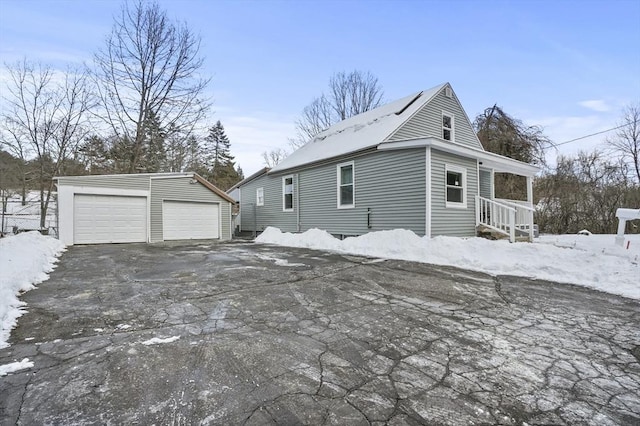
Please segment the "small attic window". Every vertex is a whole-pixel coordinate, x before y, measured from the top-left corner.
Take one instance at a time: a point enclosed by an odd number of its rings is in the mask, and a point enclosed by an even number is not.
[[[451,87],[446,87],[445,90],[445,96],[448,98],[452,98],[453,94]]]
[[[444,140],[453,141],[454,139],[454,119],[453,115],[443,111],[442,114],[442,137]]]

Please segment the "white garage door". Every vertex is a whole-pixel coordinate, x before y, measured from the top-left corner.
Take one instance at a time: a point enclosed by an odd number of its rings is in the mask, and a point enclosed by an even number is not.
[[[210,203],[183,202],[175,201],[163,201],[163,234],[164,240],[203,239],[214,239],[219,238],[219,205]]]
[[[147,206],[145,197],[136,197],[101,195],[76,194],[74,198],[74,244],[108,243],[147,242]]]

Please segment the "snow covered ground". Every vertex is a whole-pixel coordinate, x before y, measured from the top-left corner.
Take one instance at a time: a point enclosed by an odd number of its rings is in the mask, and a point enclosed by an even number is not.
[[[40,193],[37,191],[29,191],[26,195],[26,204],[22,206],[22,201],[19,194],[15,194],[7,199],[7,208],[4,217],[4,227],[3,232],[7,234],[12,233],[13,228],[32,230],[40,229]],[[50,201],[45,222],[45,227],[55,231],[56,223],[56,199],[57,193],[52,193],[52,197]]]
[[[525,243],[512,244],[507,241],[492,241],[481,238],[470,238],[466,239],[450,237],[423,238],[408,230],[397,230],[374,232],[358,237],[347,238],[341,241],[324,231],[313,229],[301,234],[282,233],[279,229],[269,227],[255,241],[261,243],[325,250],[383,258],[405,260],[452,266],[483,272],[494,275],[512,275],[580,285],[640,300],[640,235],[627,235],[625,243],[629,242],[629,249],[614,245],[614,235],[557,235],[541,236],[533,244]]]
[[[27,291],[49,278],[48,274],[54,267],[58,257],[64,250],[64,246],[59,240],[44,236],[37,232],[28,232],[0,239],[0,348],[8,346],[7,342],[11,330],[16,324],[17,317],[22,316],[24,304],[16,296],[21,292]]]

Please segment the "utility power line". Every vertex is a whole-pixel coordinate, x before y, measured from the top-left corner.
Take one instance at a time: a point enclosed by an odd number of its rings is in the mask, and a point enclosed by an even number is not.
[[[588,138],[594,136],[616,130],[626,126],[626,124],[624,124],[619,126],[605,130],[590,134],[576,138],[571,140],[556,144],[554,144],[554,147],[560,146],[580,140]]]

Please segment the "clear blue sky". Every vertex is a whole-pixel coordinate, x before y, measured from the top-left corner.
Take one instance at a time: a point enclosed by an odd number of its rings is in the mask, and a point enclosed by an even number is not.
[[[202,53],[205,58],[205,74],[212,77],[211,92],[215,102],[211,121],[221,120],[232,142],[232,151],[247,175],[262,167],[261,152],[284,145],[294,133],[294,121],[304,106],[325,89],[331,73],[356,69],[373,72],[384,88],[386,100],[390,101],[446,81],[451,83],[471,119],[495,102],[512,115],[530,124],[540,124],[555,142],[561,142],[615,126],[624,105],[640,101],[640,0],[518,1],[242,1],[159,0],[171,17],[185,22],[202,37]],[[90,62],[96,49],[100,48],[122,3],[115,0],[0,0],[0,62],[13,62],[24,57],[61,67],[68,62]],[[598,146],[604,135],[562,146],[560,152],[569,154]]]

